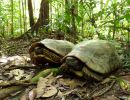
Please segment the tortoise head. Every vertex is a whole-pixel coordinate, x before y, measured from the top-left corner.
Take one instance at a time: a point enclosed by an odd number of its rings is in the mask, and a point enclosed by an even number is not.
[[[74,70],[79,71],[81,71],[84,65],[81,61],[74,57],[70,56],[66,58],[65,63]]]
[[[36,55],[40,60],[41,62],[46,63],[57,63],[58,62],[59,63],[61,56],[56,53],[50,49],[42,45],[39,45],[35,47],[34,50],[34,51]]]
[[[35,46],[34,51],[38,56],[38,54],[42,54],[43,53],[43,49],[40,47],[36,47]]]

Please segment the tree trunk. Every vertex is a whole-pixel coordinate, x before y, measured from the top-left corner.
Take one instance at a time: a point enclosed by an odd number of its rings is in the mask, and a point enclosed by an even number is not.
[[[27,0],[24,0],[24,2],[25,6],[24,4],[25,10],[24,14],[25,13],[24,19],[25,31],[27,31],[27,17],[26,13],[27,7]]]
[[[72,3],[71,10],[71,15],[72,21],[71,19],[72,31],[71,32],[74,38],[73,42],[74,41],[75,42],[77,38],[77,32],[76,21],[76,17],[78,14],[78,1],[76,0],[72,0],[71,3]]]
[[[72,27],[72,33],[75,34],[76,34],[76,24],[75,26],[76,22],[75,24],[75,18],[76,14],[75,13],[76,8],[73,4],[71,10],[72,23],[71,21]]]
[[[24,0],[22,0],[22,6],[23,16],[22,14],[23,18],[23,22],[24,26],[23,24],[24,28],[24,34],[26,29],[25,28],[25,11],[24,4]]]
[[[29,15],[30,27],[32,28],[34,24],[33,9],[32,4],[32,0],[28,0],[28,9]]]
[[[102,12],[103,6],[103,0],[100,0],[100,9]],[[102,14],[100,18],[102,21]]]
[[[43,0],[43,16],[42,14],[43,18],[43,25],[48,25],[49,23],[49,0]]]
[[[13,29],[13,0],[11,0],[11,33],[12,35],[14,30]]]
[[[45,28],[47,28],[44,26],[49,24],[49,0],[42,0],[41,3],[39,15],[39,17],[37,21],[32,30],[34,32],[35,30],[37,34],[38,32],[38,30],[40,27]]]
[[[20,10],[19,14],[19,18],[20,16],[19,20],[20,24],[19,22],[20,26],[20,32],[22,35],[22,19],[21,10]],[[19,0],[19,10],[20,8],[21,9],[21,0]]]

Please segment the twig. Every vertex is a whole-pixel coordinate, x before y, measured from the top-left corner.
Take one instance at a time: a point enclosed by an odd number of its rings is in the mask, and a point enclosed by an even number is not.
[[[4,87],[13,85],[16,86],[20,85],[23,86],[33,85],[36,84],[36,83],[25,80],[13,80],[11,81],[5,81],[0,83],[0,87]]]
[[[23,65],[11,65],[13,66],[9,66],[11,67],[4,69],[7,70],[20,69],[33,69],[31,68],[36,69],[40,69],[40,67],[39,66],[35,66]]]
[[[99,91],[98,85],[97,88],[92,91],[87,98],[90,99],[94,98],[95,97],[101,96],[107,92],[113,87],[116,82],[117,81],[113,80],[110,85],[104,88],[103,88]]]
[[[2,100],[6,97],[11,95],[10,94],[15,92],[18,91],[25,89],[25,88],[22,87],[24,86],[10,86],[12,87],[8,87],[0,90],[0,100]]]

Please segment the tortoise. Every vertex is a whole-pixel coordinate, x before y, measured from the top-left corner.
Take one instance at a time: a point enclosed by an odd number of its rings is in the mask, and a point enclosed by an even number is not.
[[[52,64],[60,64],[60,60],[71,51],[74,45],[74,44],[68,41],[64,40],[47,39],[46,39],[42,40],[38,42],[32,43],[32,44],[29,49],[29,52],[32,63],[36,65],[43,65],[47,63]]]
[[[105,40],[85,40],[81,42],[74,46],[73,50],[66,55],[62,60],[61,70],[65,71],[63,70],[66,68],[63,68],[67,66],[69,67],[65,69],[68,70],[74,73],[79,76],[84,76],[82,77],[86,78],[90,77],[99,81],[106,77],[108,75],[115,70],[120,67],[121,63],[121,61],[118,54],[117,53],[113,44],[112,43]]]

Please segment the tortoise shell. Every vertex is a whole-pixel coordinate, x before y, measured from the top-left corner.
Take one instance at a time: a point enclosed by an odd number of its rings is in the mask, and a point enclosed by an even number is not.
[[[32,62],[33,63],[37,65],[48,63],[51,63],[56,64],[60,63],[60,60],[71,51],[74,45],[74,44],[68,41],[64,40],[47,39],[46,39],[43,40],[39,42],[33,43],[29,49],[29,52]]]
[[[90,76],[98,80],[101,80],[102,79],[107,75],[116,69],[120,67],[121,61],[117,53],[116,52],[114,45],[112,45],[112,43],[105,40],[87,40],[83,41],[74,46],[73,50],[69,53],[63,58],[63,61],[66,61],[64,60],[68,58],[66,57],[70,57],[77,58],[74,60],[77,60],[83,63],[84,64],[84,68],[83,66],[82,71],[85,77],[88,76]]]

